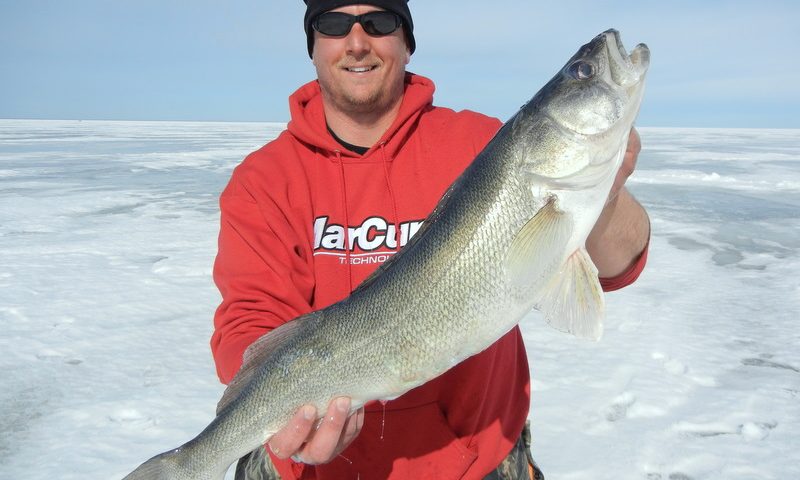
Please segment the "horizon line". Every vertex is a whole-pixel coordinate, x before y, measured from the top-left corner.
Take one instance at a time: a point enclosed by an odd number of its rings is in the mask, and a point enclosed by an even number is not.
[[[288,124],[289,120],[215,120],[205,119],[201,120],[193,119],[146,119],[124,118],[52,118],[30,117],[0,117],[0,121],[42,121],[65,122],[107,122],[132,123],[136,122],[145,123],[230,123],[253,124]],[[657,129],[670,128],[693,129],[769,130],[800,130],[800,127],[786,126],[717,126],[669,125],[635,124],[635,128],[650,128]]]

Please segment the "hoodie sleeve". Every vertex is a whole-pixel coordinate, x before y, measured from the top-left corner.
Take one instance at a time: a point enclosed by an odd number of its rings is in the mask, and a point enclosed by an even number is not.
[[[220,381],[227,384],[240,368],[244,351],[256,339],[280,325],[311,310],[314,281],[307,235],[287,214],[292,208],[279,208],[280,199],[270,198],[259,189],[257,199],[242,180],[243,175],[234,175],[220,197],[221,221],[217,256],[214,265],[214,280],[222,296],[222,300],[215,314],[211,347]]]

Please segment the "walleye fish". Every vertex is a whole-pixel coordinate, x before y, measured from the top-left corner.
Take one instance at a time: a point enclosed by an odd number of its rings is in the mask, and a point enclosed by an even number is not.
[[[492,140],[448,190],[414,239],[344,300],[296,319],[261,337],[246,351],[243,366],[222,397],[215,418],[199,435],[178,448],[157,455],[126,476],[125,480],[157,479],[190,480],[221,479],[232,462],[265,443],[304,404],[313,404],[323,413],[332,397],[351,396],[353,411],[371,400],[396,398],[493,344],[533,308],[540,310],[554,328],[596,340],[601,336],[604,303],[596,269],[585,249],[585,241],[604,206],[625,151],[629,133],[639,109],[649,58],[649,48],[639,44],[628,56],[616,30],[608,30],[583,46],[555,76],[499,130]]]

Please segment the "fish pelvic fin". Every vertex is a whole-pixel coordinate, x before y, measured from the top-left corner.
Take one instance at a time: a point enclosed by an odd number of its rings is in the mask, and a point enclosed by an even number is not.
[[[603,321],[605,313],[604,296],[598,277],[598,272],[587,251],[582,247],[569,256],[561,272],[553,277],[547,285],[540,292],[538,302],[539,308],[545,316],[548,323],[555,329],[572,334],[578,337],[596,341],[601,338],[603,331]]]
[[[573,231],[573,223],[569,214],[558,209],[555,198],[550,198],[547,202],[521,229],[512,242],[506,260],[506,266],[512,285],[523,287],[540,283],[546,278],[547,272],[557,268],[553,260],[555,251],[562,251],[572,235]]]

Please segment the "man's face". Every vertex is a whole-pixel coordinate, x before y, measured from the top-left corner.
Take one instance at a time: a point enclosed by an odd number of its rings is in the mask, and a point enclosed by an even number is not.
[[[355,23],[345,37],[330,37],[315,31],[313,54],[313,61],[322,90],[326,108],[334,108],[345,114],[369,113],[374,114],[390,110],[393,106],[397,105],[402,97],[405,71],[405,65],[410,61],[410,53],[406,44],[403,29],[399,28],[391,34],[383,36],[372,36],[366,33],[359,23]],[[357,15],[381,9],[370,5],[351,5],[332,10]]]

